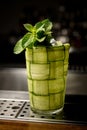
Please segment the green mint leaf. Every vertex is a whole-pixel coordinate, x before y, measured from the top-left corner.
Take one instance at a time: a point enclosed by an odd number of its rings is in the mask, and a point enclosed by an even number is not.
[[[20,39],[16,44],[14,47],[14,51],[13,49],[14,54],[18,54],[22,52],[24,49],[22,46],[22,39]]]
[[[37,33],[41,31],[45,32],[45,28],[43,28],[44,26],[45,25],[42,26],[36,30],[36,34]]]
[[[39,28],[43,28],[44,26],[45,25],[41,22],[37,22],[34,27],[38,30]]]
[[[39,42],[43,42],[44,41],[46,37],[45,36],[41,38],[40,39],[38,38],[35,39]]]
[[[30,24],[24,24],[25,29],[31,32],[32,32],[34,27]]]
[[[36,33],[38,33],[40,31],[45,31],[44,24],[43,24],[40,22],[34,26],[36,29]]]
[[[23,48],[25,48],[29,46],[33,45],[36,40],[33,34],[32,33],[28,33],[26,34],[25,34],[23,38],[22,43]]]
[[[52,28],[52,22],[48,22],[48,25],[46,25],[46,31],[50,31]]]
[[[39,22],[37,22],[34,26],[30,24],[26,23],[27,24],[24,24],[25,29],[29,32],[25,34],[16,44],[14,48],[14,53],[17,54],[21,53],[22,51],[28,47],[32,48],[34,46],[40,45],[41,43],[45,46],[50,45],[49,43],[51,38],[52,38],[52,34],[51,36],[52,32],[51,33],[52,26],[52,22],[48,19],[44,19],[46,20],[43,20]]]
[[[52,21],[51,23],[49,19],[46,19],[42,21],[42,24],[46,24],[44,26],[46,31],[50,31],[52,28]]]
[[[47,35],[51,35],[52,33],[52,31],[48,31],[44,33]]]

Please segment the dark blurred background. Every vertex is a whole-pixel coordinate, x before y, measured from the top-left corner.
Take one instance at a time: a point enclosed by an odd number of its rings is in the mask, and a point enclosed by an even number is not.
[[[85,71],[87,71],[87,62],[86,58],[87,52],[87,6],[84,0],[78,1],[80,0],[35,0],[7,0],[9,1],[3,0],[4,1],[1,0],[0,3],[0,65],[15,64],[25,65],[25,59],[24,52],[18,55],[13,54],[13,48],[17,40],[22,37],[25,33],[25,28],[24,30],[23,24],[28,22],[29,23],[34,24],[40,20],[44,19],[45,18],[49,18],[53,23],[53,34],[56,40],[61,40],[63,43],[68,42],[71,44],[70,52],[69,65],[69,69],[73,69],[71,68],[78,69],[82,69]]]

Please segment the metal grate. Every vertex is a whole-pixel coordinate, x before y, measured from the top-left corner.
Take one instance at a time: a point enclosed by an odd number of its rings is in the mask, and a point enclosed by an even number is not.
[[[24,102],[22,101],[8,100],[0,100],[0,117],[5,118],[13,118],[17,117],[18,114],[24,105]]]
[[[8,119],[12,119],[25,120],[30,120],[28,121],[32,120],[37,122],[38,121],[58,121],[59,119],[63,119],[63,116],[61,116],[62,112],[60,115],[55,114],[51,115],[43,115],[35,113],[30,109],[30,105],[29,101],[23,101],[9,100],[10,99],[6,100],[2,99],[4,100],[0,100],[0,118]]]

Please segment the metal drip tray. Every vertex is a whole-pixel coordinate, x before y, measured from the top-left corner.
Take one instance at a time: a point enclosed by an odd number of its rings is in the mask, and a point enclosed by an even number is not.
[[[34,113],[33,112],[30,108],[30,104],[29,101],[17,101],[9,99],[5,100],[7,99],[3,99],[3,101],[1,98],[0,103],[0,118],[3,119],[7,119],[12,120],[10,119],[21,120],[26,120],[38,122],[48,121],[53,122],[51,121],[55,122],[59,120],[58,119],[62,116],[56,115],[58,114],[48,115],[41,115]]]
[[[24,106],[24,102],[22,101],[8,100],[0,100],[0,117],[7,118],[16,118],[19,112],[22,108]]]
[[[0,91],[0,119],[11,120],[18,120],[27,121],[40,122],[44,122],[48,123],[46,122],[56,123],[60,122],[61,123],[72,123],[87,124],[87,106],[86,106],[83,104],[87,101],[87,97],[81,96],[76,96],[66,95],[66,97],[64,109],[59,115],[55,114],[49,115],[42,115],[35,113],[30,109],[30,105],[28,97],[28,92],[24,92],[10,91],[9,92]]]

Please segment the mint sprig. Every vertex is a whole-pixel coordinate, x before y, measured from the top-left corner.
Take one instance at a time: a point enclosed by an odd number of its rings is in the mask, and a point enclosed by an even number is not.
[[[14,52],[16,54],[18,54],[22,52],[22,51],[28,47],[31,48],[38,45],[38,42],[40,46],[44,41],[47,41],[45,45],[44,43],[44,46],[48,46],[49,44],[49,41],[52,37],[52,30],[51,32],[52,26],[53,26],[51,21],[48,19],[44,19],[46,20],[43,20],[39,22],[37,22],[34,26],[30,24],[26,23],[28,24],[24,24],[25,29],[28,31],[16,44],[14,47],[13,53]],[[46,45],[47,43],[48,45]]]

